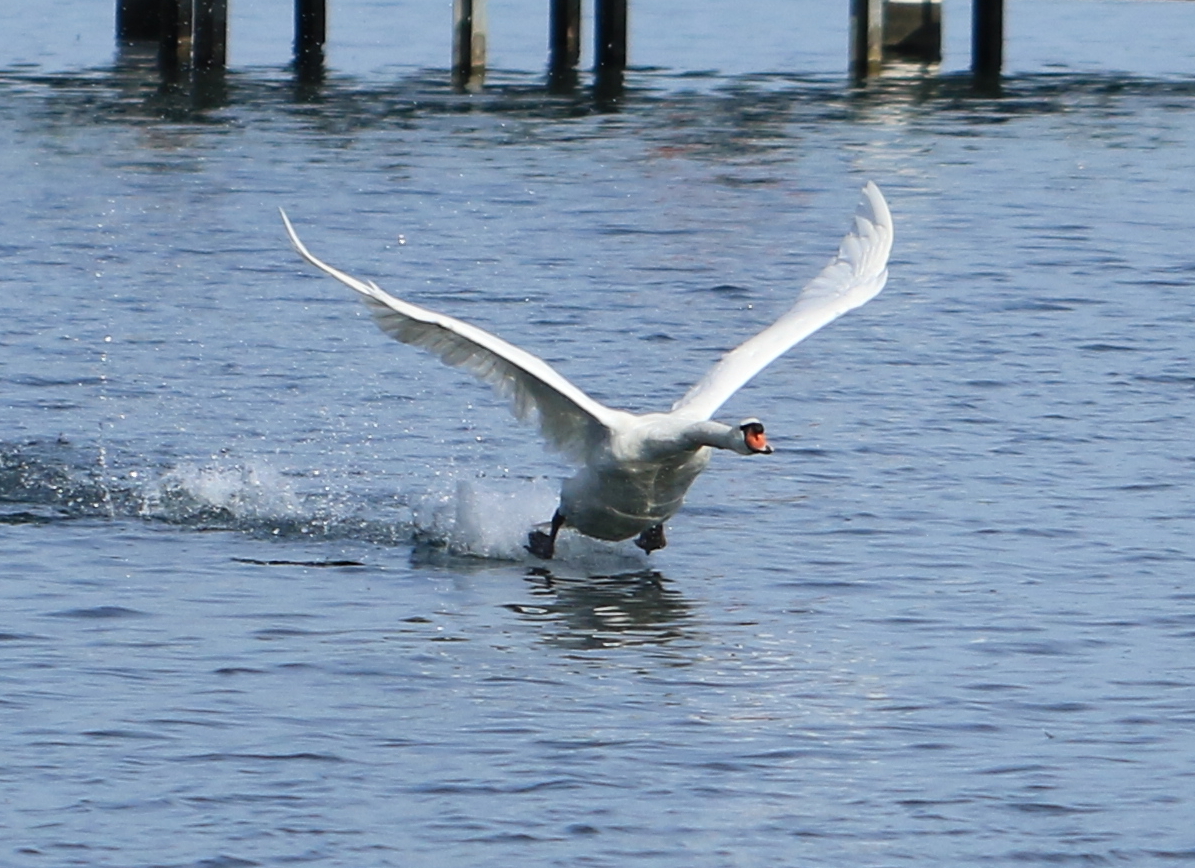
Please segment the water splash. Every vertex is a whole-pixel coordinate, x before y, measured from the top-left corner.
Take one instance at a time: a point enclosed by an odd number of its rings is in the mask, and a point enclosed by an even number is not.
[[[539,566],[550,564],[554,571],[566,565],[581,567],[584,573],[610,573],[642,569],[646,556],[624,543],[609,543],[582,536],[566,528],[559,536],[554,559],[548,563],[531,555],[526,548],[529,530],[544,525],[556,509],[558,498],[558,483],[547,479],[470,479],[455,481],[455,486],[418,498],[412,509],[417,543],[427,548],[440,549],[454,556],[517,561]]]
[[[359,530],[365,525],[358,513],[367,509],[369,504],[335,501],[330,496],[314,496],[296,491],[290,480],[266,461],[257,458],[244,461],[218,460],[205,464],[185,463],[156,467],[124,455],[114,463],[111,448],[101,443],[97,450],[76,447],[65,440],[0,443],[0,503],[41,507],[37,512],[49,519],[106,518],[112,519],[133,518],[191,526],[290,535],[350,536],[341,525],[350,525]],[[409,518],[402,523],[409,538]],[[359,537],[372,538],[369,527]],[[386,539],[392,534],[372,534]]]
[[[452,489],[422,496],[416,500],[413,510],[414,522],[419,541],[445,547],[451,554],[511,560],[522,560],[528,556],[524,548],[529,530],[550,516],[555,508],[555,491],[544,482],[533,480],[480,481],[459,479]]]
[[[179,465],[143,485],[138,513],[143,517],[184,524],[199,521],[223,520],[234,524],[251,525],[266,521],[293,521],[307,517],[302,503],[285,478],[268,465],[255,462],[247,464],[209,465]]]
[[[118,507],[111,491],[107,488],[103,463],[60,439],[52,441],[30,441],[20,444],[0,444],[0,503],[11,503],[44,507],[43,513],[65,517],[108,515]]]
[[[262,458],[240,461],[220,461],[203,464],[182,463],[142,482],[137,502],[136,517],[205,529],[226,529],[279,538],[346,539],[388,545],[410,544],[414,532],[409,509],[401,497],[367,500],[345,492],[334,493],[327,485],[312,493],[298,490],[293,476],[283,473]]]
[[[114,462],[111,447],[101,443],[97,452],[62,441],[33,441],[22,444],[0,443],[0,522],[13,523],[84,518],[137,519],[209,530],[228,530],[278,538],[346,539],[385,545],[414,545],[426,554],[438,552],[454,557],[507,560],[544,565],[525,550],[528,532],[551,517],[557,502],[557,483],[546,479],[464,479],[449,477],[435,490],[364,497],[352,491],[333,491],[323,483],[314,491],[302,491],[303,477],[280,471],[265,459],[214,459],[206,463],[184,462],[159,467],[125,456]],[[553,569],[569,563],[610,573],[643,567],[644,557],[624,544],[608,544],[564,530],[559,539]],[[4,510],[2,504],[20,505],[18,509]]]

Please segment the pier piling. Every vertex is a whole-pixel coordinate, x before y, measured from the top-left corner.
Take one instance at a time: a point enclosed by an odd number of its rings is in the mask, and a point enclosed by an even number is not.
[[[228,0],[116,0],[116,37],[121,43],[157,41],[160,72],[171,81],[186,75],[200,75],[209,80],[223,72],[227,61]],[[858,82],[879,71],[886,55],[935,63],[941,59],[942,0],[849,0],[851,74]],[[619,98],[628,59],[628,0],[594,0],[595,89],[600,98]],[[479,90],[484,80],[486,57],[486,0],[453,0],[452,82],[458,89]],[[549,89],[566,92],[575,88],[580,54],[582,0],[549,0]],[[998,85],[1003,59],[1003,0],[972,0],[972,72],[978,86]],[[327,0],[295,0],[295,66],[301,81],[322,81],[327,25]]]
[[[326,0],[295,0],[294,47],[295,67],[300,79],[306,81],[318,80],[322,78],[326,37]]]
[[[478,90],[484,81],[486,54],[485,0],[454,0],[453,9],[454,20],[452,78],[454,86],[462,90]]]
[[[194,10],[192,0],[160,0],[159,11],[160,16],[159,67],[163,76],[168,79],[176,79],[190,72],[192,59],[193,15]]]
[[[124,43],[140,41],[158,41],[161,32],[159,10],[160,0],[118,0],[116,12],[116,37],[118,41]]]
[[[595,88],[599,99],[618,99],[622,94],[625,70],[627,65],[628,0],[595,0],[594,6],[595,18]]]
[[[1003,0],[973,0],[972,15],[972,73],[979,85],[988,85],[997,82],[1001,74],[1003,55]]]
[[[595,68],[602,69],[624,71],[627,63],[627,12],[628,0],[595,0]]]
[[[941,60],[941,29],[942,11],[941,0],[851,0],[850,13],[851,52],[850,67],[856,82],[879,72],[884,59],[895,58],[933,63]]]
[[[884,0],[850,0],[850,68],[852,77],[859,81],[878,71],[883,58],[883,38]]]
[[[193,30],[192,61],[196,70],[205,73],[222,73],[226,65],[228,0],[194,0],[193,11]]]
[[[575,87],[580,56],[581,21],[581,0],[551,0],[549,24],[549,85],[554,90],[570,90]]]

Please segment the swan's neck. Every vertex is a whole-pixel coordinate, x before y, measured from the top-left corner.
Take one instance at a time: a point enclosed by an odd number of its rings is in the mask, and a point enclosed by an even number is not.
[[[712,420],[706,420],[690,424],[685,430],[684,438],[689,446],[694,449],[704,446],[726,449],[746,454],[746,450],[741,431],[728,425]]]

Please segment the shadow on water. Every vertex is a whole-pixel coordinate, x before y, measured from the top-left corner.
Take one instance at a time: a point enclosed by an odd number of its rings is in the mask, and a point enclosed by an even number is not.
[[[944,75],[915,64],[895,65],[882,76],[857,84],[842,76],[765,73],[728,76],[650,68],[630,69],[616,100],[601,86],[561,89],[538,73],[492,70],[483,91],[465,94],[452,88],[447,71],[439,69],[405,70],[388,79],[329,74],[316,79],[285,68],[260,68],[169,80],[158,73],[155,55],[142,49],[125,49],[112,66],[78,72],[45,74],[26,68],[0,69],[0,90],[46,93],[45,117],[99,124],[165,122],[206,124],[230,122],[229,113],[274,110],[320,129],[333,129],[339,134],[412,122],[424,117],[479,113],[549,121],[614,113],[640,115],[674,128],[676,119],[653,109],[693,110],[701,128],[717,123],[756,128],[773,123],[809,123],[882,120],[893,111],[960,114],[970,122],[984,115],[994,122],[1023,116],[1073,111],[1077,105],[1095,109],[1119,98],[1164,100],[1195,97],[1195,76],[1155,77],[1061,72],[1004,77],[998,87],[977,85],[969,74]]]
[[[659,571],[647,569],[609,575],[570,576],[544,567],[531,567],[525,573],[532,597],[531,602],[506,604],[525,621],[546,627],[544,640],[552,645],[577,650],[602,649],[641,645],[662,645],[686,637],[685,625],[693,616],[692,606]]]

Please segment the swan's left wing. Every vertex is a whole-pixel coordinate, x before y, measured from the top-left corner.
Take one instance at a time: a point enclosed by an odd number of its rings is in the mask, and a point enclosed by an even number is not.
[[[607,436],[608,429],[629,414],[606,407],[585,394],[538,357],[468,323],[420,307],[391,296],[371,281],[365,283],[319,260],[304,247],[284,211],[282,215],[292,245],[305,260],[361,294],[381,329],[395,339],[430,351],[448,365],[460,368],[494,387],[497,392],[510,400],[513,413],[524,421],[535,411],[539,418],[539,428],[548,445],[575,460],[583,461],[588,451]]]
[[[837,255],[801,292],[792,308],[772,325],[727,354],[672,407],[673,411],[686,417],[708,419],[740,388],[766,366],[801,340],[848,311],[865,303],[880,292],[887,280],[887,263],[893,240],[893,224],[886,201],[877,186],[869,181],[865,186],[852,231],[844,237]]]

